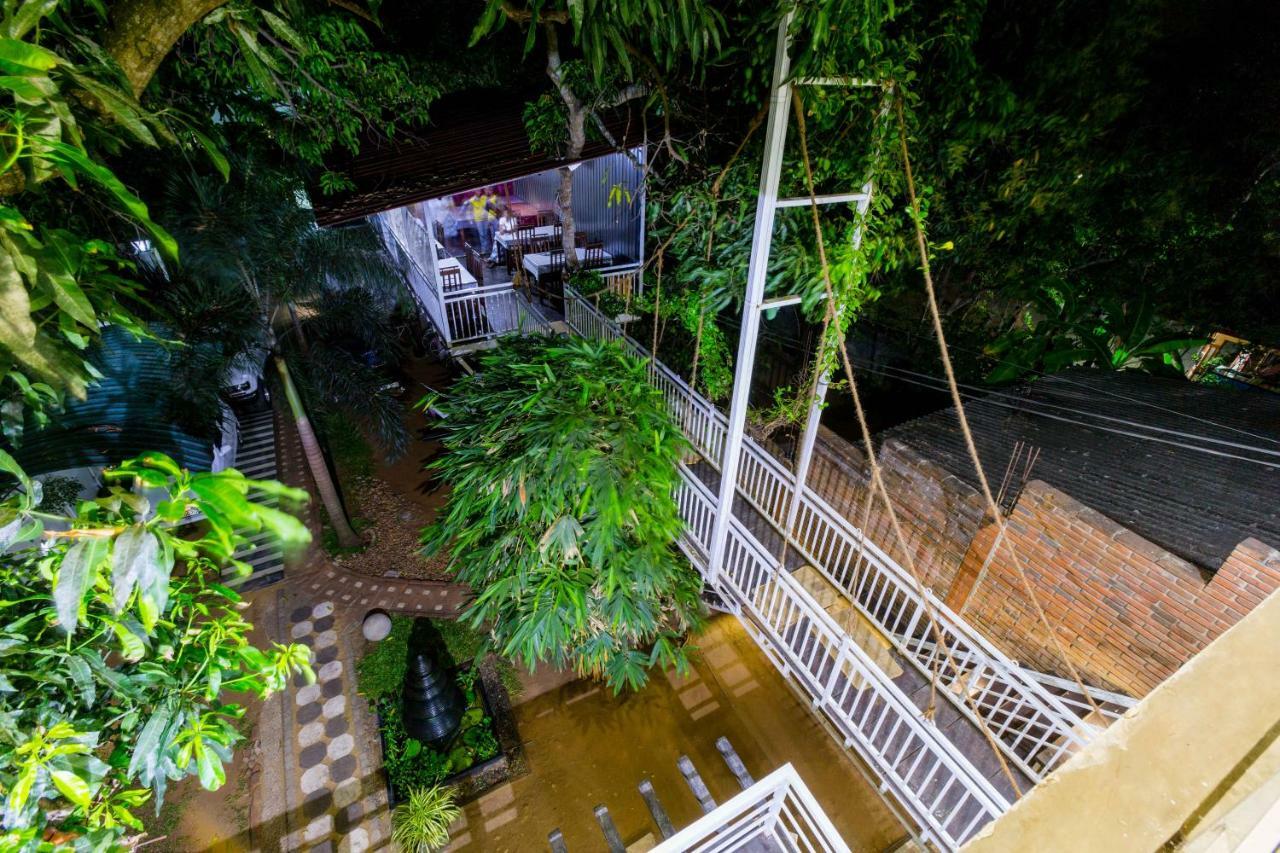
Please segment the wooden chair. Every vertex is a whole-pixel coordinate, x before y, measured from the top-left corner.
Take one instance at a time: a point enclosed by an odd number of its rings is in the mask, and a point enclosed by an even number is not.
[[[461,289],[462,283],[461,270],[457,268],[450,268],[441,271],[441,281],[444,293],[447,293]]]
[[[479,253],[473,248],[468,247],[466,254],[466,267],[478,283],[482,282],[485,269],[485,262]]]
[[[522,224],[517,226],[516,234],[516,238],[515,242],[527,248],[531,241],[535,239],[535,225],[524,225]]]
[[[547,266],[541,270],[539,278],[540,297],[557,310],[563,311],[564,303],[563,287],[565,266],[565,254],[563,249],[554,249],[549,252],[549,260]]]
[[[538,210],[536,216],[537,224],[541,226],[551,225],[559,223],[559,216],[556,211],[549,209]]]
[[[606,262],[603,243],[597,242],[587,244],[584,255],[584,266],[587,268],[593,268],[605,266]]]
[[[590,242],[590,235],[583,231],[575,231],[575,248],[583,248]]]
[[[439,222],[433,222],[433,229],[435,238],[442,247],[445,242],[445,235],[443,225]]]

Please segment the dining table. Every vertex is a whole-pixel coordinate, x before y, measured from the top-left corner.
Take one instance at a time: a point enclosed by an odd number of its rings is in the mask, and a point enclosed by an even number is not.
[[[510,248],[518,243],[519,237],[518,232],[514,231],[506,234],[499,233],[495,238],[499,245],[505,250],[510,250]],[[532,237],[539,239],[544,238],[553,237],[557,234],[556,230],[561,226],[555,225],[543,225],[532,228]],[[529,229],[524,229],[527,235]]]
[[[552,265],[550,252],[526,253],[523,258],[524,269],[539,280],[549,271]],[[602,260],[600,265],[607,266],[612,263],[612,255],[607,252],[602,252]],[[577,249],[579,261],[585,260],[585,249]]]
[[[460,259],[451,256],[447,256],[437,261],[437,269],[441,277],[441,286],[442,292],[444,287],[443,278],[445,272],[455,270],[460,272],[462,285],[477,285],[477,279],[462,264]]]

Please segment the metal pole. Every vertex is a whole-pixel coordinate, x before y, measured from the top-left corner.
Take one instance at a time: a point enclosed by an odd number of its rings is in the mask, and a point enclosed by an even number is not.
[[[799,498],[806,482],[822,412],[829,385],[830,371],[825,371],[818,380],[810,406],[798,453],[784,535],[792,536],[800,502]],[[872,182],[863,185],[857,208],[858,223],[851,238],[855,253],[860,248],[873,188]],[[820,361],[824,355],[821,348],[825,342],[820,342],[816,358]]]
[[[829,385],[829,372],[825,372],[818,380],[813,397],[810,403],[807,420],[798,453],[790,502],[784,532],[788,537],[793,534],[800,503],[800,495],[805,484],[810,467],[821,415]]]
[[[779,24],[763,162],[759,189],[735,372],[724,452],[721,464],[718,502],[711,535],[708,564],[708,582],[714,584],[718,579],[723,560],[733,502],[736,491],[738,471],[764,294],[787,127],[791,89],[789,81],[788,31],[793,15],[789,12]]]

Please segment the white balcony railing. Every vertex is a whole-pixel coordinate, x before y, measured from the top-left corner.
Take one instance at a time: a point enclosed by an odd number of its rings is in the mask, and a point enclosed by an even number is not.
[[[529,333],[547,328],[548,321],[529,301],[524,293],[515,289],[510,282],[481,286],[472,285],[445,293],[433,277],[434,264],[423,262],[427,252],[435,253],[435,243],[426,230],[414,217],[399,209],[372,217],[388,249],[406,277],[411,293],[423,314],[429,318],[451,349],[514,333]]]
[[[1029,779],[1039,781],[1085,743],[1094,731],[1076,706],[1069,706],[1000,652],[931,592],[919,586],[896,562],[807,486],[799,492],[797,521],[787,536],[788,545],[823,574],[880,632],[904,658],[951,689],[941,691],[963,714],[992,732],[1001,750]],[[566,321],[578,334],[594,339],[621,340],[630,353],[649,360],[651,381],[662,391],[675,418],[703,458],[718,469],[728,427],[725,415],[572,290],[566,288]],[[801,619],[786,627],[784,640],[808,631],[807,649],[823,647],[830,660],[822,664],[830,679],[820,690],[841,691],[838,669],[829,663],[838,654],[857,656],[821,632],[829,618],[762,547],[735,546],[733,530],[741,530],[737,540],[754,542],[753,536],[734,521],[727,560],[742,560],[744,553],[758,552],[763,569],[746,587],[738,569],[721,568],[731,579],[738,605],[756,620],[764,614],[748,596],[761,583],[778,595],[812,603]],[[738,484],[739,494],[782,534],[794,481],[790,472],[758,443],[745,436]],[[689,528],[689,541],[682,546],[696,564],[705,559],[705,546],[716,507],[705,487],[690,480],[681,497],[681,508]],[[971,829],[940,820],[919,792],[922,787],[914,766],[904,781],[917,792],[900,792],[918,818],[947,846],[954,846]],[[955,774],[989,813],[1000,813],[1003,798],[981,788],[988,785],[957,750],[949,750],[961,772]],[[861,750],[877,769],[891,777],[898,772],[890,756],[868,757],[875,747],[864,743]],[[948,653],[935,662],[937,636],[942,635]],[[830,716],[831,696],[824,692],[823,706]],[[802,671],[799,659],[781,664]],[[780,651],[785,645],[773,637],[768,643]],[[912,708],[901,708],[903,714],[919,714]],[[874,713],[873,703],[858,712]]]
[[[805,851],[809,853],[849,853],[850,849],[840,837],[829,819],[790,764],[786,764],[653,848],[654,853],[726,853],[730,851],[751,850]]]

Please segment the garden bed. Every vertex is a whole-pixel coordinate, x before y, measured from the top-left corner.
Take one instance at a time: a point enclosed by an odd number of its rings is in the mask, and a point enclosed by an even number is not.
[[[430,620],[441,628],[451,659],[464,661],[449,670],[463,691],[467,706],[459,730],[443,748],[437,751],[407,736],[401,721],[401,695],[409,635],[414,619],[407,617],[394,617],[392,635],[370,650],[357,665],[360,692],[369,699],[378,720],[384,759],[383,768],[392,805],[405,799],[411,789],[441,784],[455,788],[458,801],[466,801],[495,786],[527,772],[506,684],[518,684],[508,663],[490,656],[477,661],[473,656],[480,635],[450,620]]]

